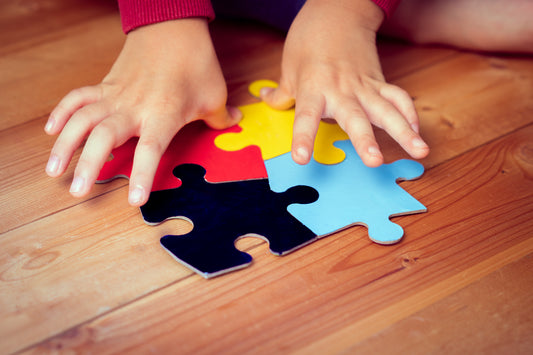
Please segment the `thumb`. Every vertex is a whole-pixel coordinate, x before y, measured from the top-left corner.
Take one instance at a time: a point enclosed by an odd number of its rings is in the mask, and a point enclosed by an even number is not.
[[[286,110],[292,108],[295,104],[295,100],[289,93],[285,86],[281,85],[277,88],[269,87],[265,87],[261,88],[260,93],[261,98],[266,104],[275,109],[282,110]]]
[[[243,116],[242,112],[237,107],[233,106],[227,106],[221,110],[203,119],[208,126],[214,129],[224,129],[235,125],[240,122]]]

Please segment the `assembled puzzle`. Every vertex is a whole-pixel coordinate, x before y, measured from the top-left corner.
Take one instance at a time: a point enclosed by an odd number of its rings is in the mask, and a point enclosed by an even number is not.
[[[244,118],[237,126],[224,130],[213,130],[200,121],[190,123],[178,133],[161,159],[149,200],[140,210],[146,224],[157,224],[172,218],[186,219],[193,224],[193,230],[185,235],[166,235],[161,238],[161,244],[175,259],[206,278],[212,277],[248,266],[252,260],[249,254],[240,251],[234,246],[237,239],[247,236],[258,237],[268,241],[272,254],[283,255],[337,231],[357,224],[367,226],[370,239],[379,244],[396,244],[404,235],[402,227],[390,221],[390,217],[427,211],[425,207],[398,185],[397,181],[415,179],[423,175],[424,169],[420,163],[410,160],[401,160],[375,168],[369,168],[364,165],[344,132],[335,123],[321,122],[315,142],[313,159],[306,165],[299,165],[293,162],[290,155],[294,109],[278,111],[261,102],[241,106]],[[106,182],[118,177],[129,178],[137,139],[131,140],[112,151],[112,158],[104,165],[97,182]],[[262,80],[250,84],[250,92],[257,97],[260,87],[275,86],[274,82]]]

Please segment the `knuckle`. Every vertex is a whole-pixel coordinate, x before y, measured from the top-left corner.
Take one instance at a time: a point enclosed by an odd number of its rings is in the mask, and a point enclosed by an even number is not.
[[[358,141],[367,140],[373,140],[373,134],[369,132],[371,132],[371,128],[370,123],[367,123],[363,120],[350,119],[343,123],[343,128],[349,137]]]
[[[114,139],[116,135],[116,131],[115,126],[111,123],[107,121],[102,121],[96,126],[94,128],[91,134],[92,135],[98,137],[98,139],[103,139],[107,141],[111,140],[115,140]]]
[[[84,156],[80,156],[77,163],[76,168],[76,174],[89,175],[91,175],[94,170],[95,162],[94,160]]]
[[[165,148],[163,144],[160,140],[160,139],[154,136],[150,135],[144,135],[146,136],[141,136],[139,140],[136,148],[144,151],[152,155],[158,156],[162,154]]]
[[[316,134],[312,126],[308,125],[299,125],[294,127],[293,137],[295,142],[306,142],[306,143],[314,141]]]
[[[398,121],[399,121],[399,116],[398,112],[395,107],[389,104],[385,105],[383,105],[380,111],[381,120],[385,126],[387,126],[393,124]]]
[[[403,99],[407,99],[410,100],[411,98],[408,92],[402,88],[398,86],[394,85],[390,85],[389,87],[392,92],[397,95]]]
[[[323,112],[318,112],[320,111],[315,108],[309,107],[304,107],[306,108],[299,109],[297,114],[297,118],[299,119],[308,120],[317,120],[321,118]]]
[[[66,98],[69,97],[69,98],[71,97],[73,98],[83,96],[85,91],[85,87],[79,87],[81,88],[76,88],[71,90],[67,95]]]
[[[219,112],[225,107],[227,99],[227,90],[224,85],[224,87],[214,91],[206,95],[202,102],[200,106],[200,112],[205,115],[211,115]]]
[[[80,87],[72,90],[67,94],[66,98],[73,99],[83,99],[89,96],[93,93],[94,87],[88,86],[84,86],[86,87]]]

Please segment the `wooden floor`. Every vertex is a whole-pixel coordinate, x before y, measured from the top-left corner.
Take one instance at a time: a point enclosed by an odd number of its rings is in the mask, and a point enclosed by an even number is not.
[[[422,134],[433,149],[430,156],[422,161],[427,171],[421,179],[400,185],[429,208],[429,213],[394,218],[407,232],[398,245],[380,246],[369,241],[365,227],[350,228],[281,258],[269,254],[267,244],[248,237],[237,245],[253,255],[254,261],[250,268],[207,281],[175,262],[159,245],[159,238],[166,233],[186,233],[191,227],[184,222],[171,221],[155,227],[145,225],[138,210],[127,205],[127,183],[124,179],[96,187],[87,199],[75,199],[67,193],[74,167],[61,179],[48,178],[43,170],[55,138],[46,136],[43,129],[48,114],[61,97],[73,88],[99,82],[112,63],[125,39],[113,1],[25,0],[0,3],[0,269],[0,353],[84,352],[97,354],[116,353],[339,353],[418,354],[435,353],[532,354],[533,342],[533,59],[526,57],[483,55],[439,47],[420,47],[382,40],[379,45],[386,78],[412,94],[421,118]],[[247,93],[247,84],[259,78],[278,79],[283,35],[264,27],[220,22],[212,28],[233,104],[245,104],[254,101]],[[382,131],[377,133],[389,161],[406,156]]]

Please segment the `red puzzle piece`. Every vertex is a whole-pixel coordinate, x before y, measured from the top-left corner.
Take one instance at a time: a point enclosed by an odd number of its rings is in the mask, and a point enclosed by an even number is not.
[[[267,174],[260,150],[257,146],[249,146],[241,150],[233,152],[224,151],[215,146],[214,140],[219,134],[231,132],[239,132],[241,128],[236,126],[223,130],[215,130],[210,128],[202,121],[195,121],[182,128],[170,143],[159,164],[152,188],[152,191],[164,190],[179,187],[181,183],[180,179],[175,178],[172,172],[177,165],[189,163],[203,166],[207,170],[206,180],[214,183],[266,178]],[[97,179],[98,183],[108,182],[118,177],[130,178],[134,153],[138,138],[133,138],[112,151],[113,159],[105,163]]]

